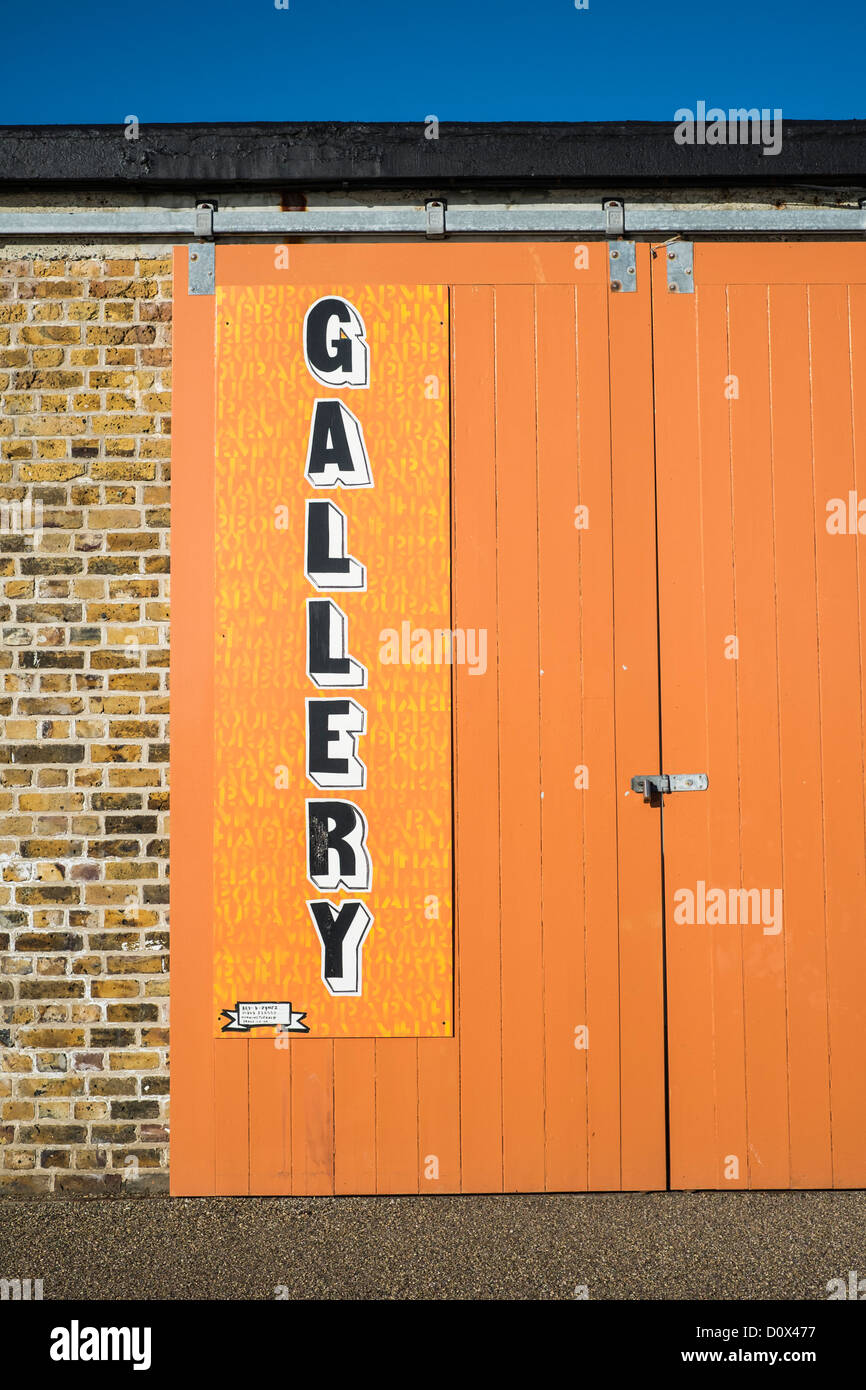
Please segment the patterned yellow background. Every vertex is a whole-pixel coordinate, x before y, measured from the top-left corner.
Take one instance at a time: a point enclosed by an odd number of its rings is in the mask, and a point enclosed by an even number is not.
[[[450,628],[449,378],[447,289],[440,286],[269,285],[218,290],[215,644],[214,1033],[221,1034],[220,1011],[240,1001],[284,1000],[305,1011],[312,1036],[446,1036],[452,1033],[451,778],[451,669],[446,665],[386,665],[379,662],[382,629]],[[329,695],[306,676],[306,600],[318,594],[304,576],[304,518],[307,497],[334,502],[347,516],[347,551],[367,568],[367,593],[328,593],[348,617],[348,652],[368,669],[368,689],[343,691],[367,710],[367,732],[359,741],[359,755],[368,768],[366,789],[323,793],[305,778],[305,698]],[[370,893],[319,892],[306,880],[305,799],[332,796],[353,800],[366,815],[374,881]],[[371,387],[331,389],[314,380],[303,359],[302,330],[305,311],[319,298],[333,293],[350,301],[366,322]],[[362,422],[374,488],[314,488],[303,478],[313,402],[319,396],[340,399]],[[321,981],[321,948],[304,902],[320,897],[362,900],[375,918],[363,946],[363,996],[333,998]],[[288,530],[276,529],[276,508],[288,508]],[[288,788],[276,786],[280,766],[288,769]]]

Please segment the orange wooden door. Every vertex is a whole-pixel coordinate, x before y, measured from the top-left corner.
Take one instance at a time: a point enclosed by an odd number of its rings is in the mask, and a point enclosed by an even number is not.
[[[654,262],[654,350],[658,492],[662,757],[666,772],[707,772],[708,791],[668,797],[663,811],[668,988],[671,1184],[674,1188],[858,1188],[866,1182],[866,1079],[860,1055],[866,991],[866,897],[864,893],[864,559],[858,536],[859,498],[866,497],[866,246],[820,244],[696,245],[693,295],[668,292],[663,253]]]
[[[273,247],[218,247],[216,296],[186,295],[187,252],[176,260],[176,451],[173,533],[173,844],[172,1187],[177,1194],[597,1190],[660,1188],[665,1184],[664,1040],[659,822],[628,789],[633,773],[657,770],[659,722],[654,532],[650,263],[648,248],[638,247],[638,292],[611,295],[606,245],[432,245],[291,246],[288,280]],[[387,287],[446,287],[449,325],[451,616],[454,630],[487,634],[486,671],[455,664],[450,688],[451,742],[438,734],[439,769],[453,758],[454,1008],[452,1036],[429,1036],[429,1025],[408,1023],[403,1037],[347,1031],[328,1036],[214,1033],[215,923],[225,893],[254,904],[257,851],[215,863],[214,803],[223,795],[215,737],[226,660],[214,560],[231,522],[231,497],[218,504],[213,465],[224,431],[256,428],[232,416],[218,358],[216,324],[243,288],[261,299],[261,339],[288,283],[300,333],[306,298],[367,286],[373,319]],[[251,332],[237,366],[264,397],[272,389],[258,332]],[[304,846],[298,842],[284,854],[288,888],[303,895]],[[431,369],[422,352],[400,389],[422,392]],[[379,873],[389,880],[387,820],[379,824]],[[248,532],[237,532],[241,566],[258,563]],[[399,497],[400,471],[392,462],[380,475]],[[289,959],[280,999],[297,999]],[[253,508],[276,500],[267,487]],[[373,372],[377,338],[369,323]]]

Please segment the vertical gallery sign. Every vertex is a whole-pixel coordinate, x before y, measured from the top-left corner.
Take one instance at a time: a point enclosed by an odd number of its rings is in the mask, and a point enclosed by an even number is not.
[[[452,1032],[451,701],[451,632],[448,293],[439,286],[286,286],[229,287],[218,290],[215,631],[214,1019],[221,1036],[272,1028],[335,1037],[449,1036]]]

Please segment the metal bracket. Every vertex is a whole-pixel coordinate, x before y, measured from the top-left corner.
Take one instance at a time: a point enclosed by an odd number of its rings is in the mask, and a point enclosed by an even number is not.
[[[866,206],[781,207],[671,206],[667,204],[630,202],[627,212],[620,200],[586,202],[461,204],[452,197],[446,208],[443,200],[433,200],[430,214],[422,203],[346,207],[324,203],[290,211],[258,207],[214,207],[213,228],[215,237],[324,238],[342,239],[378,237],[423,238],[428,228],[440,236],[447,211],[447,235],[474,237],[552,238],[599,237],[610,241],[623,235],[661,240],[671,237],[803,238],[828,237],[847,241],[866,237]],[[89,238],[151,237],[174,242],[200,236],[198,211],[191,205],[171,208],[145,207],[21,212],[0,209],[0,239]],[[202,194],[194,199],[199,205],[218,201]],[[683,246],[677,254],[690,254]]]
[[[188,290],[190,295],[212,295],[215,290],[215,247],[213,239],[214,204],[209,203],[199,203],[195,210],[195,236],[208,239],[189,245],[189,267]]]
[[[426,235],[428,239],[444,237],[446,232],[446,203],[442,200],[430,200],[425,203],[426,221]]]
[[[603,210],[605,222],[605,232],[609,239],[623,236],[625,232],[624,220],[625,216],[624,204],[620,200],[610,199],[603,202]]]
[[[658,806],[662,804],[663,795],[675,792],[706,790],[708,786],[708,776],[704,774],[643,774],[631,778],[631,790],[642,794],[645,802]]]
[[[693,260],[694,247],[692,242],[679,240],[671,243],[667,246],[667,280],[669,292],[694,293]]]
[[[609,244],[609,256],[610,288],[612,292],[636,292],[636,256],[634,241],[620,240]]]
[[[623,238],[625,230],[625,206],[620,200],[610,199],[603,202],[603,209],[606,233],[609,239],[609,280],[611,292],[636,292],[636,255],[634,242],[616,238]]]

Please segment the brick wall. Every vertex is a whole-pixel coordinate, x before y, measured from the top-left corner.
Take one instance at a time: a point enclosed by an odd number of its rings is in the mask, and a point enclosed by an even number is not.
[[[0,265],[0,792],[0,1195],[147,1192],[167,1189],[168,1016],[168,649],[171,264],[168,255],[41,259],[7,251]]]

